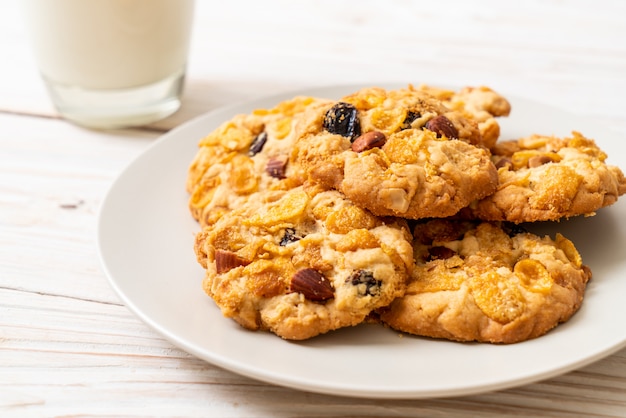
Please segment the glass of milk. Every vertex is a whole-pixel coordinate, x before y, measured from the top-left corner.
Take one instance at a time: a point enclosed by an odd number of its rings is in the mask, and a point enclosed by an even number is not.
[[[55,106],[64,117],[81,125],[96,128],[114,128],[143,125],[162,119],[178,110],[183,86],[192,25],[194,0],[22,0],[27,24],[40,72]]]

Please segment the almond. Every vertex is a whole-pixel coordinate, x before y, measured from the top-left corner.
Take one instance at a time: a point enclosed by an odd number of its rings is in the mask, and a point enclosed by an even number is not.
[[[217,249],[215,253],[216,270],[218,274],[224,273],[234,268],[250,264],[250,262],[234,253],[229,251]]]
[[[551,158],[547,155],[538,155],[528,159],[528,164],[529,168],[535,168],[545,164],[553,162],[553,159]]]
[[[265,170],[270,176],[275,178],[282,179],[286,178],[285,174],[288,161],[288,156],[283,155],[270,158],[268,162]]]
[[[384,133],[377,131],[370,131],[356,138],[352,144],[351,147],[353,151],[358,153],[377,147],[382,147],[386,141],[386,137]]]
[[[306,299],[313,301],[324,301],[334,298],[334,290],[331,283],[325,276],[315,269],[310,268],[306,268],[298,271],[294,274],[291,280],[291,291],[303,294]]]
[[[509,170],[509,171],[513,169],[513,164],[510,158],[506,157],[502,157],[495,163],[495,167],[498,169],[505,167]]]
[[[449,139],[458,139],[459,134],[457,129],[451,121],[447,117],[443,115],[439,115],[431,119],[425,124],[425,128],[435,133],[437,137],[441,137],[445,136]]]

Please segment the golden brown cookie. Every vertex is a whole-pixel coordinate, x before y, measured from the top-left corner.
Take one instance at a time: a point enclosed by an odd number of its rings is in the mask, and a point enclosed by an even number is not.
[[[540,237],[516,228],[507,228],[495,223],[473,223],[466,221],[432,220],[419,223],[415,229],[414,238],[415,265],[405,295],[391,303],[389,307],[381,310],[380,319],[391,328],[416,335],[460,341],[472,341],[496,343],[515,343],[541,336],[559,324],[566,321],[579,309],[591,271],[584,265],[573,243],[558,233],[554,240],[548,236]]]
[[[404,292],[406,280],[413,261],[410,231],[403,220],[379,218],[356,206],[336,191],[323,191],[316,187],[301,186],[285,191],[269,191],[256,193],[242,206],[227,213],[196,236],[195,249],[199,263],[207,270],[203,286],[224,314],[249,330],[268,330],[286,339],[302,340],[336,329],[359,324],[374,310],[388,304]]]
[[[389,135],[408,128],[419,129],[428,129],[434,132],[439,136],[445,136],[450,139],[456,139],[476,145],[485,146],[477,121],[467,114],[446,106],[446,102],[410,85],[406,88],[394,89],[385,89],[377,87],[363,88],[340,99],[339,102],[350,105],[336,108],[337,117],[329,117],[326,122],[328,131],[346,136],[359,132],[377,131]],[[352,107],[356,109],[358,118],[350,119],[349,113]],[[342,120],[343,112],[349,119]],[[346,128],[351,132],[343,132],[342,128]]]
[[[445,106],[461,113],[467,118],[474,119],[478,124],[479,130],[482,136],[482,144],[489,148],[494,146],[500,135],[500,126],[496,119],[498,117],[508,116],[511,110],[511,106],[508,100],[503,96],[492,89],[486,86],[473,87],[469,86],[456,90],[444,89],[426,85],[420,85],[417,89],[428,93],[441,100]]]
[[[354,202],[380,216],[395,216],[414,219],[429,217],[446,217],[454,214],[472,201],[493,193],[497,185],[497,171],[490,159],[489,151],[480,146],[480,133],[474,121],[464,118],[460,113],[451,111],[426,93],[408,89],[387,91],[379,88],[368,88],[343,98],[337,102],[320,106],[305,113],[297,128],[297,138],[291,160],[303,167],[310,179],[326,187],[339,190]]]
[[[495,193],[481,200],[472,203],[465,213],[483,220],[501,220],[519,223],[536,221],[555,220],[580,215],[591,216],[599,209],[614,203],[626,192],[626,179],[620,168],[605,164],[607,155],[590,139],[577,132],[573,132],[571,137],[559,138],[550,136],[534,135],[517,140],[499,142],[492,150],[492,159],[498,168],[499,186]]]
[[[317,106],[327,101],[316,98],[300,96],[281,102],[271,109],[258,109],[249,114],[240,114],[227,121],[200,141],[198,151],[189,168],[186,187],[190,194],[189,207],[193,217],[203,225],[246,201],[251,194],[259,191],[288,189],[301,184],[303,179],[297,167],[288,161],[295,136],[295,121],[298,115],[308,108]]]

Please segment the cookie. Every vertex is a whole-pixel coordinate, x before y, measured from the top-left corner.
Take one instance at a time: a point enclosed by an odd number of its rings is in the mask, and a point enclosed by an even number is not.
[[[414,236],[415,266],[404,296],[392,302],[380,315],[381,320],[393,329],[421,336],[460,341],[471,341],[495,343],[515,343],[538,337],[569,319],[580,307],[591,272],[582,262],[580,255],[571,241],[559,234],[553,239],[548,236],[540,237],[514,227],[508,229],[497,223],[441,220],[437,219],[416,225]]]
[[[348,104],[357,110],[354,127],[362,132],[375,131],[381,132],[387,135],[409,128],[420,129],[428,129],[440,136],[444,135],[448,138],[457,139],[475,145],[484,145],[477,122],[472,117],[467,117],[458,111],[447,107],[444,101],[433,96],[428,92],[417,89],[409,84],[406,88],[394,89],[385,89],[377,87],[364,88],[341,98],[339,102]],[[331,131],[343,134],[341,121],[337,122],[332,117],[327,122]],[[341,112],[350,110],[343,107],[337,108],[338,116],[342,116]]]
[[[406,280],[413,261],[410,231],[403,220],[379,218],[356,206],[337,191],[327,191],[306,185],[286,190],[258,192],[240,207],[231,211],[196,235],[195,251],[199,262],[206,270],[203,288],[225,315],[249,330],[268,330],[285,339],[302,340],[333,330],[359,324],[374,310],[388,304],[404,292]]]
[[[408,89],[387,91],[379,88],[368,88],[337,101],[305,112],[297,129],[297,138],[291,160],[303,168],[311,180],[327,188],[339,190],[355,203],[380,216],[396,216],[411,219],[451,216],[473,201],[493,193],[497,186],[497,171],[490,159],[490,152],[480,145],[480,133],[474,121],[465,118],[457,112],[451,111],[426,93]]]
[[[297,168],[288,162],[295,135],[295,118],[306,109],[317,106],[326,100],[310,97],[301,96],[281,102],[271,109],[258,109],[249,114],[240,114],[225,122],[199,142],[199,148],[188,170],[186,189],[190,195],[189,208],[193,217],[203,225],[245,202],[251,194],[265,190],[285,190],[302,184],[302,178]]]
[[[591,216],[599,209],[614,203],[626,192],[626,179],[620,168],[605,164],[607,155],[590,139],[577,132],[573,132],[571,137],[559,138],[551,136],[533,135],[518,140],[498,142],[492,150],[492,159],[498,168],[499,186],[495,193],[471,204],[469,208],[463,211],[468,215],[484,220],[509,221],[517,223],[538,221],[555,220],[581,215]]]
[[[420,85],[417,89],[428,93],[442,101],[445,106],[453,110],[460,112],[465,116],[476,121],[480,132],[482,136],[482,144],[489,148],[494,146],[500,135],[500,126],[496,118],[508,116],[511,110],[511,104],[505,97],[492,89],[486,86],[473,87],[467,86],[457,90],[444,89],[426,85]]]

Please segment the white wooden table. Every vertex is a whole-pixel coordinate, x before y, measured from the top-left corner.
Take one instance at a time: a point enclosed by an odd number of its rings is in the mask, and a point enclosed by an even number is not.
[[[370,400],[318,395],[266,384],[230,373],[177,349],[133,315],[114,293],[101,269],[95,243],[97,211],[105,193],[119,172],[164,132],[210,110],[246,99],[306,87],[346,83],[404,82],[456,85],[486,84],[506,94],[530,97],[593,120],[626,136],[626,2],[619,0],[530,0],[515,3],[492,0],[427,2],[404,0],[289,1],[285,0],[212,2],[199,0],[183,108],[171,118],[144,128],[113,131],[90,131],[60,119],[50,104],[31,55],[17,0],[0,2],[0,316],[0,416],[139,416],[262,417],[375,416],[471,417],[531,416],[536,417],[626,417],[626,349],[581,369],[544,381],[503,391],[456,398],[417,400]]]

